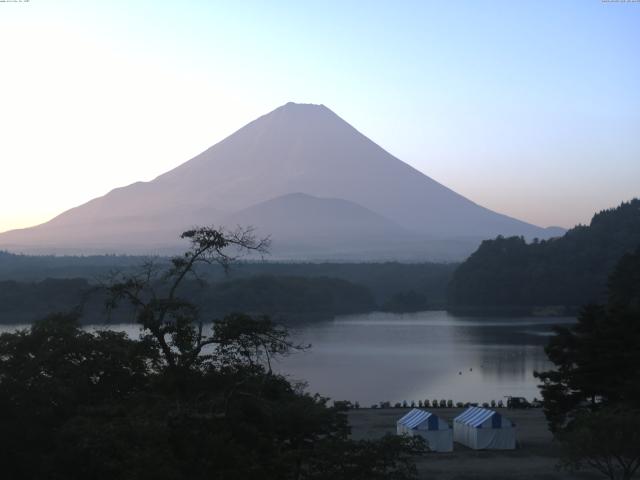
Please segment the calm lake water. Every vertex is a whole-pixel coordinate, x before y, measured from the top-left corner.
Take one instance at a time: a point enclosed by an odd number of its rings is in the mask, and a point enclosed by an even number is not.
[[[466,402],[498,401],[508,395],[541,398],[532,372],[551,368],[543,349],[554,325],[572,323],[572,318],[506,317],[455,317],[442,310],[407,314],[376,313],[338,317],[334,320],[307,324],[295,328],[292,333],[296,342],[313,344],[309,351],[296,353],[279,361],[274,367],[292,380],[306,380],[309,390],[339,400],[359,401],[362,406],[384,401],[449,399]],[[113,329],[126,331],[134,337],[139,331],[137,325],[110,325]],[[14,330],[17,326],[1,326],[0,331]]]
[[[294,379],[306,379],[310,391],[327,395],[334,399],[357,400],[364,406],[383,401],[450,399],[457,401],[480,402],[503,399],[505,395],[523,396],[529,399],[540,397],[533,371],[551,368],[543,349],[554,325],[572,323],[574,318],[525,318],[455,317],[442,310],[409,314],[376,313],[339,317],[334,320],[305,326],[294,331],[297,341],[312,343],[311,351],[296,354],[280,362],[279,369]]]

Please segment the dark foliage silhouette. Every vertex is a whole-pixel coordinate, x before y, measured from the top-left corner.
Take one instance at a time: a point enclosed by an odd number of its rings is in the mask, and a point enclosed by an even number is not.
[[[521,237],[499,238],[485,241],[454,273],[448,288],[448,301],[451,308],[478,307],[484,308],[507,307],[562,306],[577,307],[584,304],[602,302],[606,297],[607,277],[623,254],[633,251],[640,243],[640,199],[635,199],[616,208],[596,213],[589,226],[577,226],[559,238],[528,243]]]
[[[629,479],[640,466],[640,444],[638,433],[640,426],[640,305],[640,247],[632,254],[624,255],[610,276],[608,302],[604,305],[588,305],[583,308],[574,327],[558,328],[545,350],[555,369],[535,374],[542,382],[541,389],[544,400],[544,410],[551,429],[565,447],[565,465],[571,468],[592,467],[612,479]]]
[[[372,442],[350,441],[347,422],[341,405],[330,407],[326,398],[306,393],[302,385],[294,384],[272,369],[273,359],[307,347],[292,343],[285,328],[273,324],[269,318],[236,313],[213,322],[205,322],[198,308],[182,297],[187,278],[197,282],[200,263],[217,263],[227,268],[235,256],[224,249],[233,245],[243,250],[264,249],[266,245],[246,232],[229,236],[221,230],[197,229],[188,234],[193,246],[184,256],[173,258],[169,269],[147,263],[139,272],[118,275],[107,287],[111,309],[121,302],[131,303],[142,332],[139,339],[128,339],[124,334],[106,331],[88,332],[79,327],[77,315],[53,315],[20,332],[0,334],[0,423],[4,427],[0,442],[0,460],[4,474],[13,479],[204,479],[280,479],[415,478],[416,471],[411,456],[424,451],[424,443],[417,439],[387,438]]]

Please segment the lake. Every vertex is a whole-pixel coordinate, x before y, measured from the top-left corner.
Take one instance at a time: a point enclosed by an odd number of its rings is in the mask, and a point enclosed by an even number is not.
[[[312,343],[311,351],[294,354],[280,362],[279,369],[293,379],[304,379],[308,381],[310,391],[327,395],[334,399],[357,401],[364,407],[382,401],[451,399],[455,402],[481,402],[504,399],[508,395],[541,398],[533,372],[551,367],[543,350],[554,325],[574,323],[574,318],[554,318],[456,317],[443,311],[429,311],[409,314],[376,313],[339,317],[332,321],[312,324],[296,329],[294,335],[298,341]]]
[[[540,396],[533,371],[551,368],[543,349],[554,325],[574,323],[574,318],[506,317],[457,317],[443,311],[429,311],[408,314],[374,313],[337,317],[333,320],[304,324],[293,329],[294,341],[313,344],[310,350],[296,353],[279,361],[274,368],[294,380],[307,380],[309,391],[340,400],[359,401],[363,407],[383,401],[396,402],[441,399],[451,399],[455,402],[481,402],[504,399],[506,395],[523,396],[530,400]],[[110,325],[113,329],[126,331],[134,337],[139,331],[137,325]],[[1,326],[0,331],[14,330],[17,326]]]

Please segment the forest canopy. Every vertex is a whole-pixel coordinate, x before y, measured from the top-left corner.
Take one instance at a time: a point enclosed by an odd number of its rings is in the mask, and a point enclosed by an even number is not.
[[[587,226],[578,226],[570,230],[562,237],[528,243],[521,237],[498,238],[484,241],[472,255],[456,269],[449,284],[447,294],[449,307],[455,311],[478,307],[508,307],[563,306],[576,308],[584,304],[605,301],[607,278],[620,258],[640,245],[640,199],[634,199],[615,208],[598,212]]]

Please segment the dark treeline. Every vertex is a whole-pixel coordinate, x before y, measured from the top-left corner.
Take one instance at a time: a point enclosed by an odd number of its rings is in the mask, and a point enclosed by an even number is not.
[[[448,288],[448,304],[451,309],[461,311],[476,309],[558,306],[569,307],[568,310],[587,303],[605,301],[607,277],[619,259],[626,253],[635,249],[640,243],[640,200],[635,199],[616,208],[596,213],[589,226],[578,226],[568,231],[563,237],[528,243],[521,237],[499,238],[483,242],[477,251],[456,269]]]
[[[86,279],[48,279],[40,282],[30,282],[0,281],[0,323],[8,323],[13,324],[29,322],[45,316],[51,312],[71,310],[81,305],[85,296],[90,290],[91,286]]]
[[[361,313],[377,310],[402,311],[415,311],[428,308],[426,296],[412,291],[396,295],[387,303],[377,304],[369,289],[345,280],[325,277],[301,277],[262,275],[202,285],[189,281],[181,289],[181,295],[198,306],[208,316],[222,316],[233,312],[242,311],[258,315],[267,314],[288,322],[325,319],[335,315]],[[34,321],[52,311],[66,311],[78,308],[83,312],[83,321],[90,323],[115,323],[131,321],[133,312],[127,309],[108,313],[105,309],[105,295],[98,285],[91,284],[85,279],[48,279],[38,282],[0,281],[0,323],[14,324]]]
[[[395,295],[416,292],[425,296],[431,308],[442,308],[446,302],[446,286],[458,264],[420,263],[401,263],[395,262],[373,263],[238,263],[230,273],[231,278],[237,278],[258,275],[291,276],[304,277],[325,277],[342,279],[367,288],[371,291],[377,304],[382,305],[392,300]],[[211,271],[220,275],[219,271]]]
[[[284,276],[262,275],[217,283],[206,289],[197,291],[201,295],[197,302],[209,311],[224,314],[241,311],[257,314],[281,315],[286,316],[305,314],[329,315],[368,312],[376,308],[373,296],[367,288],[341,279],[323,277],[309,278]]]
[[[390,300],[396,295],[417,292],[426,296],[430,304],[437,306],[444,306],[446,297],[446,286],[457,264],[387,262],[383,263],[276,263],[266,262],[238,262],[228,274],[214,268],[202,268],[202,276],[211,282],[216,282],[264,275],[298,277],[326,277],[346,280],[368,288],[374,296],[375,302],[382,304]],[[97,280],[106,277],[115,270],[124,271],[132,271],[147,260],[147,257],[106,255],[102,256],[37,256],[17,255],[0,251],[0,280],[39,281],[49,278],[86,278],[93,283]],[[161,265],[168,263],[168,258],[157,257],[153,260]]]
[[[321,277],[315,278],[259,276],[202,285],[193,281],[185,282],[179,291],[182,297],[198,306],[203,313],[209,316],[221,316],[234,312],[241,311],[259,315],[268,314],[289,322],[319,318],[326,318],[334,315],[367,312],[377,308],[372,295],[368,289],[340,279]],[[67,311],[77,309],[83,312],[83,321],[90,323],[115,323],[132,321],[133,311],[126,309],[108,313],[105,308],[105,293],[99,286],[90,284],[86,279],[48,279],[41,282],[0,281],[0,323],[18,323],[34,321],[52,311]]]
[[[241,310],[259,314],[268,314],[294,321],[296,317],[310,318],[382,310],[403,312],[443,308],[445,304],[445,289],[455,266],[451,264],[403,264],[399,263],[361,264],[244,262],[236,264],[227,275],[219,269],[203,266],[199,277],[207,284],[205,289],[195,288],[183,294],[209,314],[223,314]],[[105,320],[100,294],[94,291],[96,285],[108,278],[114,271],[131,272],[149,259],[142,257],[110,256],[69,257],[34,257],[0,252],[0,323],[14,323],[29,322],[51,311],[68,310],[80,304],[84,304],[84,321],[100,323]],[[152,259],[160,268],[168,265],[168,258]],[[130,316],[120,313],[109,321],[128,321]]]
[[[79,256],[65,256],[39,255],[35,256],[9,253],[5,251],[0,251],[0,280],[11,280],[27,282],[39,281],[51,278],[85,278],[93,280],[107,275],[114,270],[123,270],[135,268],[145,261],[145,257],[135,256],[111,255]]]

